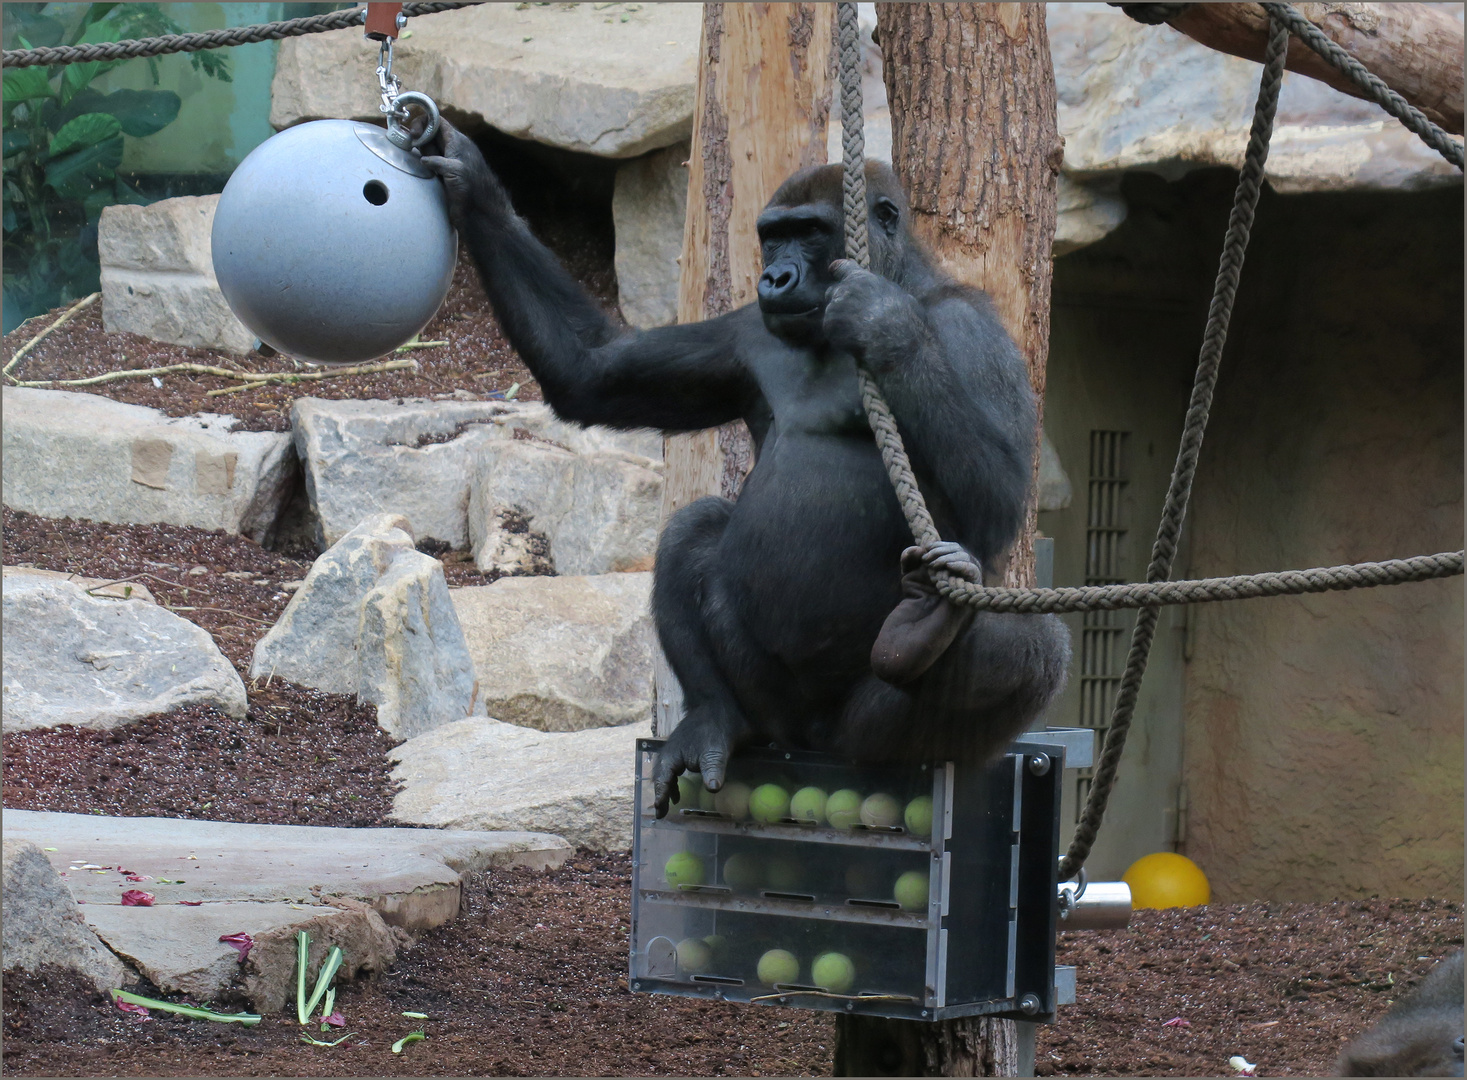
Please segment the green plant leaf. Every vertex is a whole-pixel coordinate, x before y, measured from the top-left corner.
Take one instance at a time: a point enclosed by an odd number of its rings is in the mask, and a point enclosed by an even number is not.
[[[30,133],[24,130],[17,130],[13,128],[3,131],[3,156],[8,157],[23,150],[28,149],[31,145]]]
[[[121,89],[106,95],[98,111],[106,112],[119,120],[123,134],[134,137],[146,137],[164,128],[178,117],[181,106],[180,96],[172,91],[152,91]]]
[[[64,199],[82,199],[99,183],[114,180],[116,166],[122,161],[123,139],[119,133],[115,138],[79,149],[60,158],[54,158],[45,166],[45,183]]]
[[[306,1010],[306,972],[310,939],[309,934],[303,930],[297,932],[297,1010],[299,1023],[303,1026],[308,1023],[309,1015]]]
[[[95,62],[73,63],[63,69],[58,100],[63,107],[70,102],[79,92],[87,88],[91,82],[101,71],[101,62]]]
[[[114,1000],[151,1009],[155,1009],[199,1019],[236,1023],[246,1026],[254,1026],[261,1022],[261,1015],[247,1013],[229,1014],[217,1013],[207,1009],[177,1004],[113,989],[110,993]]]
[[[123,130],[118,118],[104,113],[87,113],[66,122],[52,138],[49,151],[53,159],[76,149],[92,146],[120,136]]]
[[[6,104],[51,96],[52,89],[44,67],[28,67],[8,70],[3,75],[3,95]]]

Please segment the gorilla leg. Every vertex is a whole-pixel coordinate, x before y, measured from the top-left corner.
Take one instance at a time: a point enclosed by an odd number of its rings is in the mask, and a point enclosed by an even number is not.
[[[654,617],[661,645],[684,693],[685,714],[659,755],[653,779],[659,816],[664,815],[676,788],[676,776],[685,770],[700,771],[709,790],[721,788],[729,755],[757,733],[748,717],[776,707],[779,695],[769,692],[789,678],[748,640],[718,580],[719,546],[734,504],[728,500],[707,496],[678,511],[668,522],[659,541],[654,572],[653,599]],[[736,693],[729,677],[736,679],[744,694]]]
[[[1011,615],[981,611],[941,657],[920,679],[899,688],[871,674],[854,689],[828,741],[833,751],[860,761],[956,761],[980,764],[1003,750],[1044,711],[1063,687],[1070,656],[1068,632],[1057,616]]]

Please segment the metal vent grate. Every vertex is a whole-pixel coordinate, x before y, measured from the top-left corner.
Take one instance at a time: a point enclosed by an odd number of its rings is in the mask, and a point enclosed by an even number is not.
[[[1127,532],[1122,513],[1124,490],[1128,482],[1128,432],[1095,430],[1090,433],[1089,474],[1088,480],[1085,585],[1106,585],[1123,583]],[[1132,617],[1126,612],[1096,611],[1084,613],[1081,636],[1079,725],[1097,730],[1097,739],[1103,741],[1107,722],[1118,690],[1125,657],[1125,635]],[[1077,776],[1075,812],[1077,819],[1088,795],[1093,770],[1084,768]]]

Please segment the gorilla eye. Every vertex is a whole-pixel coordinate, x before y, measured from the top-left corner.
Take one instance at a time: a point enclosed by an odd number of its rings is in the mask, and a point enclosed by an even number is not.
[[[893,200],[883,196],[877,199],[874,208],[876,217],[879,223],[889,231],[895,228],[900,215],[898,207]]]

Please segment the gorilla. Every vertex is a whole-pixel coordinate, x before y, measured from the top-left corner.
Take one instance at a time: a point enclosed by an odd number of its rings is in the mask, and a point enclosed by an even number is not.
[[[1438,962],[1412,995],[1394,1004],[1377,1025],[1347,1046],[1337,1062],[1335,1075],[1344,1077],[1367,1076],[1421,1077],[1425,1076],[1463,1076],[1464,988],[1463,955],[1460,951]]]
[[[976,612],[951,606],[935,592],[928,571],[939,566],[975,582],[1010,547],[1022,525],[1030,493],[1037,410],[1023,360],[983,294],[943,276],[909,230],[907,203],[889,166],[866,162],[872,270],[845,260],[840,166],[807,167],[782,184],[756,222],[764,266],[756,302],[705,322],[620,333],[527,228],[472,140],[445,123],[422,159],[445,184],[453,219],[472,256],[499,321],[558,416],[581,424],[687,432],[744,420],[752,436],[756,460],[737,500],[704,497],[671,516],[660,538],[654,569],[653,606],[657,634],[685,697],[685,715],[660,752],[654,777],[657,814],[665,816],[683,770],[699,771],[710,791],[722,786],[729,756],[743,744],[771,744],[832,752],[855,762],[986,761],[1034,721],[1062,687],[1069,658],[1069,635],[1057,617]],[[892,410],[943,543],[915,547],[861,405],[856,366],[870,370]]]

